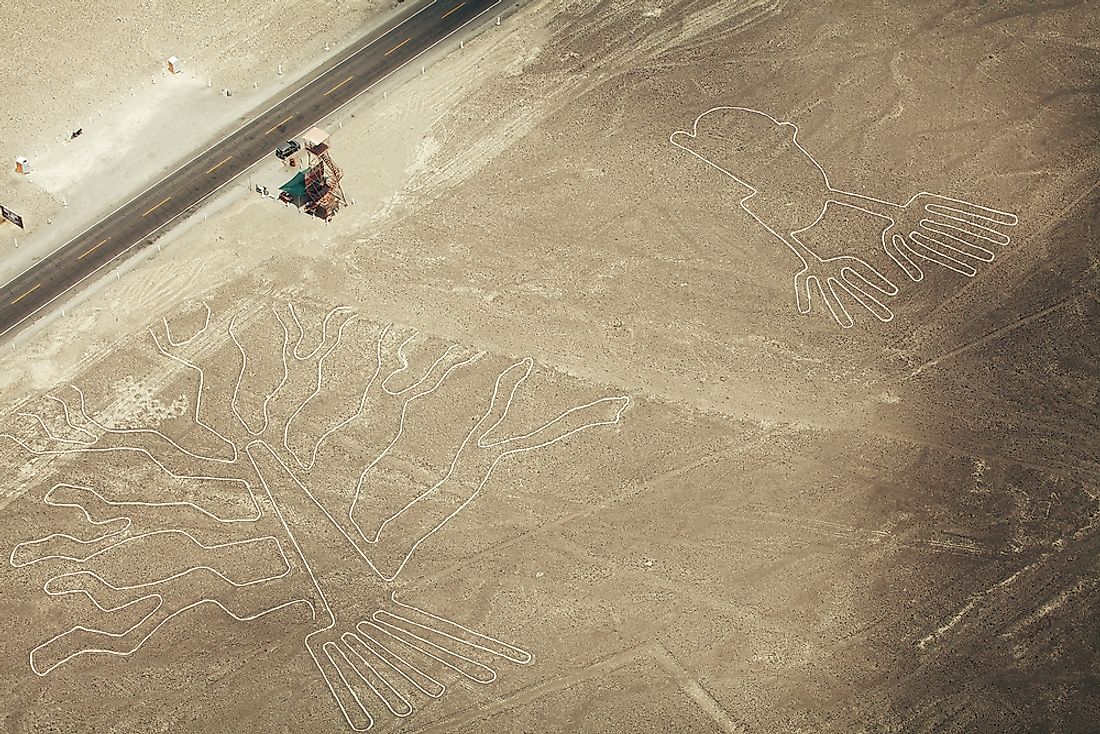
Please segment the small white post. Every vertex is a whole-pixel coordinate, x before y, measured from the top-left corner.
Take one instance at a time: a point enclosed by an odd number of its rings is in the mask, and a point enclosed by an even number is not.
[[[119,280],[119,273],[117,269],[115,272],[116,277],[116,281]]]
[[[464,48],[464,40],[460,40],[460,49]]]
[[[339,129],[342,129],[342,119],[338,124]]]
[[[278,65],[278,70],[277,72],[279,76],[283,75],[283,72],[281,63],[279,64]]]
[[[501,22],[501,17],[498,15],[496,18],[495,26],[500,26]]]
[[[64,318],[66,314],[65,313],[65,309],[63,308],[61,308],[61,314],[62,318]]]
[[[66,197],[62,196],[62,203],[63,207],[67,207],[67,201]]]

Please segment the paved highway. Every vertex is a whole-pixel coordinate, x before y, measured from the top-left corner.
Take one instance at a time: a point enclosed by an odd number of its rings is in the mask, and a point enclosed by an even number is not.
[[[295,136],[466,26],[490,21],[492,9],[500,12],[502,0],[423,0],[412,5],[383,31],[342,59],[331,62],[310,81],[201,154],[0,288],[0,338],[9,337],[30,324],[56,301],[105,272],[144,245],[151,243],[160,232],[258,161],[271,154],[278,143]]]

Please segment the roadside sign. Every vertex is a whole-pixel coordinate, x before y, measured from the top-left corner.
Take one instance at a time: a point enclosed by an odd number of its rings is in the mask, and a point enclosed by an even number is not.
[[[2,205],[0,205],[0,216],[14,224],[24,230],[24,225],[21,216],[8,209]]]

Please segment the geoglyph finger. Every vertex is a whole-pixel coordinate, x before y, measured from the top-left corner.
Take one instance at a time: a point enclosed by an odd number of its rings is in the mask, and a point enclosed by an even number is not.
[[[861,286],[860,281],[866,283],[861,274],[854,270],[846,269],[842,273],[842,278],[831,280],[831,285],[835,282],[836,288],[840,288],[880,321],[885,323],[893,319],[893,312],[868,290]],[[834,289],[834,293],[839,299],[840,294]]]
[[[985,262],[992,262],[995,258],[995,253],[978,243],[980,241],[988,242],[989,240],[976,236],[965,230],[946,224],[927,219],[919,222],[924,235],[957,252],[961,255]]]
[[[921,235],[915,231],[911,236],[913,253],[918,256],[968,277],[973,277],[977,274],[977,270],[971,266],[952,257],[948,254],[940,251],[944,248],[938,246],[938,243],[925,236]]]
[[[810,279],[805,269],[794,276],[794,287],[796,299],[796,308],[801,315],[808,315],[812,309],[811,286]]]
[[[346,658],[363,684],[367,686],[371,694],[379,701],[395,716],[402,718],[411,714],[413,709],[409,700],[390,681],[384,673],[389,669],[358,634],[354,632],[347,632],[340,636]],[[359,696],[366,700],[365,691]]]
[[[955,232],[958,236],[965,236],[974,240],[983,240],[990,243],[1006,247],[1011,241],[1009,236],[1001,232],[954,217],[938,213],[934,218],[921,219],[920,226],[924,227],[931,223],[941,228]]]
[[[876,269],[868,263],[858,258],[842,258],[838,263],[842,265],[841,272],[841,277],[849,282],[854,283],[859,287],[865,286],[890,297],[898,293],[897,286]],[[852,280],[853,277],[858,279],[859,284]]]
[[[431,698],[438,698],[446,692],[446,686],[415,665],[393,648],[398,646],[391,641],[388,645],[383,641],[390,636],[379,626],[368,620],[363,620],[357,626],[358,635],[365,645],[394,672],[423,694]]]
[[[838,325],[846,329],[851,327],[854,323],[850,314],[836,293],[832,283],[836,279],[832,278],[827,279],[828,289],[817,276],[810,276],[810,278],[816,286],[818,292],[823,302]]]
[[[328,641],[321,646],[321,655],[314,654],[314,658],[321,671],[326,683],[348,726],[355,731],[367,731],[374,727],[374,719],[361,695],[364,691],[363,682],[340,645],[332,641]]]
[[[924,276],[923,270],[919,266],[910,256],[912,252],[910,245],[906,238],[898,234],[894,234],[888,240],[884,235],[883,242],[886,253],[913,282],[920,282]]]
[[[931,213],[951,216],[982,225],[1016,226],[1018,222],[1017,216],[1011,213],[993,209],[961,200],[948,197],[937,197],[948,203],[927,203],[925,209]]]

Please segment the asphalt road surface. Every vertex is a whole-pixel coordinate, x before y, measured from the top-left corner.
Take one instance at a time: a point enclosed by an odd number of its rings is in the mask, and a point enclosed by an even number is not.
[[[49,306],[79,286],[103,275],[140,247],[151,243],[165,228],[258,161],[272,154],[278,144],[305,131],[324,117],[464,27],[489,22],[494,17],[490,11],[503,9],[501,0],[424,0],[413,4],[384,30],[346,57],[332,61],[317,76],[228,136],[0,288],[0,337],[10,337],[42,315]]]

